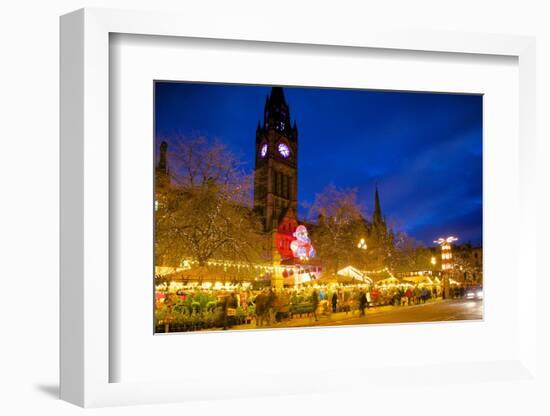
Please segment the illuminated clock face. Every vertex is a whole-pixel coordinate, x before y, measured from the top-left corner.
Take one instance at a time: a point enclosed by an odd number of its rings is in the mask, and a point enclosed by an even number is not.
[[[278,148],[278,150],[281,156],[285,157],[283,158],[288,158],[290,155],[290,150],[288,146],[284,143],[279,143]]]
[[[267,152],[267,148],[268,148],[267,144],[263,144],[260,150],[260,155],[263,159],[266,156]]]
[[[280,121],[277,125],[277,129],[280,131],[283,131],[285,128],[285,123],[281,121],[281,123]]]

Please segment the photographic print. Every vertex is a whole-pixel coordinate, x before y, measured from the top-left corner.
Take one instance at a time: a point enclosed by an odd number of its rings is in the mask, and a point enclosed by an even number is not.
[[[474,320],[483,319],[482,158],[483,97],[479,95],[442,93],[156,81],[154,85],[154,227],[154,333],[192,332]]]

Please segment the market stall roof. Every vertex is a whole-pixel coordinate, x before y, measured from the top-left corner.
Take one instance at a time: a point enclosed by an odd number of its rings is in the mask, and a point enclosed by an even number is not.
[[[155,275],[158,276],[163,276],[172,274],[181,271],[186,270],[186,268],[184,267],[180,267],[160,266],[155,266]]]
[[[429,276],[421,274],[419,275],[418,275],[403,277],[404,282],[405,281],[412,282],[418,284],[422,283],[430,285],[434,284],[433,283]]]
[[[354,277],[336,274],[337,275],[331,274],[323,274],[318,280],[319,283],[326,283],[324,284],[332,283],[336,283],[349,284],[356,283],[357,281]]]
[[[352,266],[347,266],[337,272],[337,275],[345,277],[351,278],[356,281],[360,281],[360,282],[372,284],[372,279],[362,272]]]
[[[390,278],[383,279],[376,282],[378,286],[379,285],[385,286],[392,285],[397,285],[400,283],[399,279],[398,279],[394,277],[388,277]]]

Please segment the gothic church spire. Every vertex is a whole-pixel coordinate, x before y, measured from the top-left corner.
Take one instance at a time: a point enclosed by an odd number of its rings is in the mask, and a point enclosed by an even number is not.
[[[383,224],[383,218],[380,203],[380,201],[378,187],[376,184],[375,192],[374,209],[372,223],[378,225]]]

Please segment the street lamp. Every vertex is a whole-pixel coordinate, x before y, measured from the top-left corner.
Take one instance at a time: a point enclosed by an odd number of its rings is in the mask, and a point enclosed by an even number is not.
[[[364,238],[361,238],[361,239],[358,244],[357,247],[358,248],[363,250],[367,250],[367,245]]]
[[[436,258],[432,256],[431,259],[431,264],[435,266],[436,264]]]

